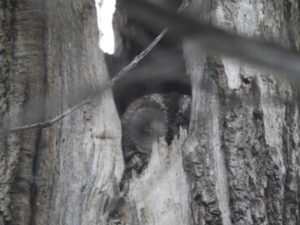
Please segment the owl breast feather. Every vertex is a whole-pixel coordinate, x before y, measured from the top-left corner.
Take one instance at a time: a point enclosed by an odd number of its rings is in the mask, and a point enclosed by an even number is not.
[[[187,129],[189,124],[190,114],[190,97],[186,95],[182,95],[175,93],[171,93],[169,94],[154,94],[141,97],[131,103],[121,118],[122,126],[122,148],[127,172],[134,170],[139,174],[147,165],[151,155],[153,143],[161,137],[164,137],[167,143],[170,144],[176,134],[178,135],[180,127]]]

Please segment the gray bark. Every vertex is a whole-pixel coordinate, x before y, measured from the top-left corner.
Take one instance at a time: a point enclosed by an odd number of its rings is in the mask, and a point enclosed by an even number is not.
[[[90,105],[84,107],[49,128],[23,132],[11,135],[1,143],[1,203],[0,224],[105,224],[104,207],[110,196],[114,195],[117,190],[116,185],[120,180],[123,169],[123,162],[120,144],[121,131],[119,121],[110,91],[107,91]],[[96,20],[95,2],[91,0],[49,1],[29,1],[1,1],[2,28],[6,36],[2,39],[3,45],[7,50],[1,56],[1,60],[9,66],[8,78],[1,85],[1,114],[9,116],[23,111],[26,104],[31,101],[40,103],[38,110],[43,103],[38,96],[45,95],[46,99],[55,96],[56,101],[52,101],[54,109],[48,106],[44,111],[44,119],[50,118],[73,105],[88,94],[87,89],[97,88],[108,79],[107,73],[102,52],[98,49],[98,31]],[[1,78],[7,76],[2,70]]]
[[[35,96],[43,94],[44,67],[43,38],[43,21],[40,15],[41,11],[41,7],[38,3],[35,8],[30,8],[23,2],[19,2],[17,6],[15,1],[1,1],[1,44],[4,49],[1,53],[1,116],[6,116],[10,117],[23,111],[23,105]],[[15,224],[29,224],[31,220],[31,187],[33,180],[32,171],[34,158],[37,144],[39,140],[39,130],[33,130],[24,132],[20,134],[14,134],[5,139],[1,139],[0,151],[1,157],[1,181],[0,185],[1,195],[0,224],[7,224],[12,221]]]
[[[184,46],[187,74],[192,78],[192,117],[188,133],[182,131],[169,147],[161,140],[153,145],[153,152],[148,166],[142,174],[132,179],[124,194],[119,192],[119,185],[124,166],[120,143],[121,133],[120,124],[110,90],[91,103],[48,128],[20,132],[1,139],[0,150],[0,224],[94,225],[99,224],[221,224],[225,225],[264,224],[300,224],[299,139],[299,123],[298,92],[289,81],[268,71],[233,60],[203,52],[198,43],[192,40],[186,40]],[[90,0],[53,0],[49,1],[19,0],[1,0],[0,8],[0,118],[17,118],[21,121],[12,121],[12,125],[32,121],[31,116],[47,119],[68,108],[89,94],[88,89],[96,89],[108,79],[103,53],[98,49],[98,34],[94,2]],[[243,35],[275,41],[287,47],[299,47],[299,34],[297,30],[299,15],[296,1],[290,0],[279,1],[253,0],[231,1],[227,0],[219,1],[194,0],[187,12],[196,18],[207,20],[220,27]],[[23,111],[33,112],[27,105],[31,102],[39,102],[39,106],[43,104],[38,97],[48,98],[56,95],[52,110],[49,104],[39,108],[37,115],[14,116]],[[109,215],[114,202],[125,199],[115,216]]]
[[[86,106],[72,114],[56,125],[43,131],[36,168],[36,176],[45,180],[44,184],[40,187],[35,202],[35,224],[104,224],[106,220],[104,213],[105,205],[118,190],[115,185],[120,181],[123,169],[123,163],[120,145],[120,125],[110,91],[106,91],[101,97],[94,99],[93,104]],[[48,91],[49,95],[58,91],[62,92],[64,96],[69,96],[78,87],[98,87],[105,82],[108,78],[103,56],[98,47],[98,34],[94,1],[69,0],[71,1],[47,1],[45,7],[48,14],[46,27],[48,28],[46,45],[49,52],[47,60],[47,83],[49,83]],[[70,103],[66,99],[61,108],[66,109]]]
[[[193,215],[193,224],[299,224],[299,204],[298,200],[299,192],[299,133],[298,94],[294,87],[281,75],[277,76],[261,69],[233,60],[218,56],[213,56],[205,53],[192,41],[186,41],[185,46],[185,55],[187,66],[187,72],[191,75],[193,86],[193,106],[190,130],[188,139],[185,145],[185,162],[190,180],[191,202],[191,208]],[[227,1],[195,1],[190,12],[197,17],[199,15],[218,26],[239,34],[275,41],[283,45],[289,45],[289,36],[284,3],[275,1],[241,1],[237,2]]]

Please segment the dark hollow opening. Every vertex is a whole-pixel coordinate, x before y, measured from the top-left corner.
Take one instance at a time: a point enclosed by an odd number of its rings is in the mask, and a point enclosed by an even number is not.
[[[119,114],[122,115],[130,103],[142,96],[157,93],[165,94],[174,92],[183,95],[191,95],[191,85],[190,78],[186,75],[186,71],[182,49],[182,44],[180,40],[171,38],[169,36],[165,36],[146,57],[141,60],[136,68],[130,72],[114,86],[113,90],[114,98]],[[112,55],[105,54],[106,61],[111,78],[112,78],[124,67],[131,62],[134,57],[141,52],[158,36],[160,32],[144,24],[132,15],[130,11],[124,11],[121,4],[126,4],[126,0],[117,0],[117,9],[114,15],[113,24],[115,33],[116,53]],[[167,8],[174,11],[180,6],[182,0],[167,0],[157,1],[149,0],[163,8]]]
[[[191,96],[191,83],[190,78],[186,74],[185,62],[183,58],[182,45],[181,41],[175,38],[165,37],[155,47],[150,54],[143,58],[135,68],[115,84],[113,91],[115,103],[122,122],[122,147],[126,167],[121,184],[121,190],[126,182],[131,176],[133,170],[140,174],[147,165],[151,154],[153,141],[163,133],[167,143],[170,144],[175,135],[179,135],[179,126],[188,129],[190,109],[190,98],[184,95]],[[121,70],[132,61],[135,56],[145,50],[148,46],[160,33],[148,27],[144,26],[135,18],[133,18],[118,7],[114,17],[114,27],[116,38],[116,51],[115,55],[104,55],[108,69],[112,79]],[[178,7],[180,0],[162,0],[162,7],[169,7],[168,3],[173,9]],[[163,101],[156,101],[156,99],[163,99]],[[152,94],[157,94],[154,98]]]

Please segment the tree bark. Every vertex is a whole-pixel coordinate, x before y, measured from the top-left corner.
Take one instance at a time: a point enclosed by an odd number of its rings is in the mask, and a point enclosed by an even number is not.
[[[12,134],[0,140],[0,224],[7,225],[47,224],[74,225],[117,224],[211,224],[215,225],[300,224],[299,129],[298,92],[293,84],[280,75],[234,60],[204,52],[195,40],[184,40],[184,57],[187,73],[192,79],[192,114],[189,131],[182,131],[169,147],[163,140],[153,144],[153,152],[148,166],[142,174],[133,178],[124,192],[120,194],[119,185],[124,168],[121,146],[121,127],[110,89],[91,103],[85,106],[48,128],[28,130]],[[103,54],[98,48],[98,34],[94,0],[55,0],[47,1],[25,0],[1,0],[0,8],[0,118],[12,118],[11,126],[29,123],[34,119],[46,120],[73,106],[107,81],[108,75]],[[298,4],[296,0],[273,1],[261,0],[221,1],[193,0],[186,13],[198,19],[203,19],[226,30],[250,37],[255,37],[277,42],[286,47],[299,48],[299,17]],[[115,201],[119,204],[115,214],[111,215]],[[44,104],[44,99],[55,99],[49,104]],[[36,111],[33,103],[39,103]]]
[[[193,217],[193,224],[299,224],[299,137],[298,92],[292,84],[284,78],[284,74],[276,76],[268,71],[230,59],[221,56],[211,55],[203,52],[197,43],[188,40],[185,44],[185,56],[188,74],[191,76],[193,85],[193,105],[192,116],[189,134],[184,149],[185,159],[189,180],[191,196],[190,200]],[[288,17],[295,8],[287,10],[286,5],[290,1],[244,1],[234,2],[226,1],[194,1],[189,12],[196,17],[207,20],[220,27],[242,35],[273,41],[288,47],[294,44],[290,41],[296,37],[287,30],[289,22]]]
[[[1,45],[3,49],[1,52],[1,112],[2,119],[5,116],[11,117],[22,112],[24,105],[35,96],[42,95],[44,87],[44,78],[45,64],[43,48],[44,41],[43,34],[43,18],[41,18],[42,6],[38,3],[35,8],[31,8],[24,2],[9,1],[1,1]],[[31,221],[31,197],[33,177],[32,170],[34,162],[34,158],[39,140],[40,130],[33,130],[17,134],[13,134],[5,139],[1,139],[1,179],[1,203],[0,224],[29,224]]]
[[[184,45],[187,74],[192,78],[192,116],[187,139],[179,144],[183,155],[180,160],[176,160],[177,164],[181,164],[176,172],[164,179],[168,180],[177,179],[182,185],[174,188],[168,187],[164,193],[164,185],[159,180],[167,169],[158,177],[152,179],[161,191],[141,191],[151,187],[151,181],[146,181],[150,173],[155,175],[151,162],[144,173],[130,184],[135,187],[137,182],[140,188],[130,188],[127,202],[134,202],[135,207],[131,211],[136,219],[127,224],[236,224],[299,224],[299,138],[298,91],[282,74],[278,74],[225,57],[206,53],[196,40],[186,40]],[[271,1],[210,1],[194,0],[191,4],[186,13],[198,19],[204,20],[229,31],[249,37],[262,39],[275,42],[286,47],[297,47],[299,36],[295,28],[298,24],[299,14],[296,1],[275,2]],[[175,196],[182,195],[179,202],[173,197],[170,205],[167,195],[176,190]],[[181,219],[171,220],[178,215],[172,215],[172,210],[177,203],[182,207],[176,210]],[[176,177],[182,167],[185,169],[185,176]],[[186,183],[184,179],[188,179],[189,195],[185,193]],[[189,205],[188,213],[183,209],[188,199]],[[156,199],[157,204],[151,205],[151,199]],[[146,196],[141,198],[138,189]],[[169,160],[159,160],[165,162],[169,164]],[[172,149],[169,154],[176,152]]]
[[[106,91],[101,97],[96,98],[93,103],[84,107],[70,115],[63,120],[48,128],[22,132],[11,135],[1,142],[1,203],[0,224],[105,224],[104,206],[107,202],[117,191],[116,185],[120,180],[123,169],[123,162],[120,144],[121,131],[120,124],[110,91]],[[11,116],[16,113],[24,111],[27,102],[32,101],[42,103],[38,106],[40,110],[43,102],[38,96],[44,95],[47,100],[55,96],[56,101],[52,101],[54,110],[49,104],[43,110],[44,119],[48,119],[75,104],[89,95],[89,89],[95,89],[104,83],[108,78],[103,54],[98,47],[98,35],[97,20],[94,1],[90,0],[44,1],[27,1],[1,1],[1,9],[4,33],[3,46],[8,49],[1,55],[5,64],[9,65],[8,79],[1,83],[1,113]],[[6,76],[2,70],[1,78]]]

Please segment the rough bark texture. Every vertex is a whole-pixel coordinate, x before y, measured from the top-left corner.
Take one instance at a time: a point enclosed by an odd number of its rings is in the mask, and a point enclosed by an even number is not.
[[[105,224],[105,206],[118,189],[116,185],[120,180],[123,169],[123,162],[120,144],[121,131],[120,125],[110,91],[107,91],[101,98],[97,98],[93,103],[79,110],[50,128],[23,132],[15,135],[11,135],[5,140],[1,140],[1,173],[0,181],[1,192],[0,224],[100,224]],[[81,99],[85,98],[80,87],[87,89],[99,87],[108,78],[103,55],[98,48],[98,38],[97,21],[94,1],[90,0],[44,1],[6,1],[0,2],[1,30],[1,116],[10,116],[24,110],[24,105],[38,96],[61,96],[55,109],[47,108],[44,114],[45,119],[50,117],[73,105]]]
[[[192,78],[193,88],[193,106],[190,130],[185,150],[185,163],[190,181],[191,205],[193,216],[193,224],[233,224],[237,225],[254,224],[299,224],[299,135],[298,94],[291,84],[283,78],[277,77],[264,70],[222,57],[207,55],[195,42],[189,41],[185,45],[187,69]],[[237,1],[193,1],[190,11],[196,18],[200,15],[205,19],[222,28],[251,37],[256,37],[277,42],[287,46],[291,38],[287,29],[287,21],[284,1],[257,1],[247,0]]]
[[[186,175],[183,168],[182,153],[181,147],[187,135],[181,132],[181,138],[178,140],[174,140],[172,145],[168,146],[162,139],[158,144],[154,144],[150,162],[148,166],[141,176],[136,178],[131,181],[129,191],[127,195],[128,203],[131,208],[131,220],[126,221],[126,224],[131,224],[162,225],[167,224],[182,225],[186,225],[190,224],[189,195],[189,189]]]
[[[142,174],[133,178],[122,194],[118,192],[124,166],[120,145],[121,128],[110,90],[90,104],[84,107],[49,128],[21,132],[0,140],[0,225],[45,225],[145,224],[250,225],[262,224],[269,225],[300,225],[299,124],[298,91],[288,81],[261,69],[219,56],[206,54],[196,42],[187,40],[184,44],[186,69],[192,80],[192,115],[188,135],[184,132],[168,147],[163,140],[154,144],[149,164]],[[90,0],[56,0],[46,1],[24,0],[0,0],[0,118],[11,117],[26,109],[25,105],[40,96],[60,96],[59,109],[43,108],[43,119],[47,119],[68,108],[90,93],[85,90],[97,88],[108,78],[103,55],[98,49],[98,35],[94,2]],[[222,28],[251,37],[257,37],[278,42],[283,45],[299,48],[299,3],[295,0],[274,1],[262,0],[221,0],[193,0],[187,12],[197,18],[205,19]],[[28,115],[13,123],[31,122],[32,118]],[[85,87],[83,92],[79,87]]]
[[[43,94],[44,67],[43,36],[43,26],[42,9],[41,4],[37,3],[35,8],[30,7],[24,1],[12,1],[9,0],[0,2],[1,24],[1,44],[3,49],[0,54],[1,60],[1,116],[12,116],[22,112],[24,105],[35,96]],[[0,224],[30,224],[31,220],[31,197],[33,177],[32,171],[34,158],[39,137],[39,129],[8,136],[5,140],[1,139],[0,152],[1,156],[0,179],[1,199],[0,220]]]
[[[39,188],[35,204],[35,224],[104,224],[106,220],[104,210],[110,199],[118,190],[115,185],[120,181],[123,169],[123,162],[120,144],[120,126],[115,107],[109,90],[99,98],[95,99],[93,104],[85,107],[66,118],[59,124],[43,131],[43,135],[36,164],[36,177],[46,178],[45,183]],[[61,91],[66,97],[77,87],[98,87],[108,79],[103,55],[98,48],[98,34],[95,9],[93,0],[69,0],[67,1],[47,1],[45,7],[47,14],[47,40],[46,45],[48,53],[47,64],[47,81],[49,94]],[[65,101],[61,108],[66,109],[72,102]]]

